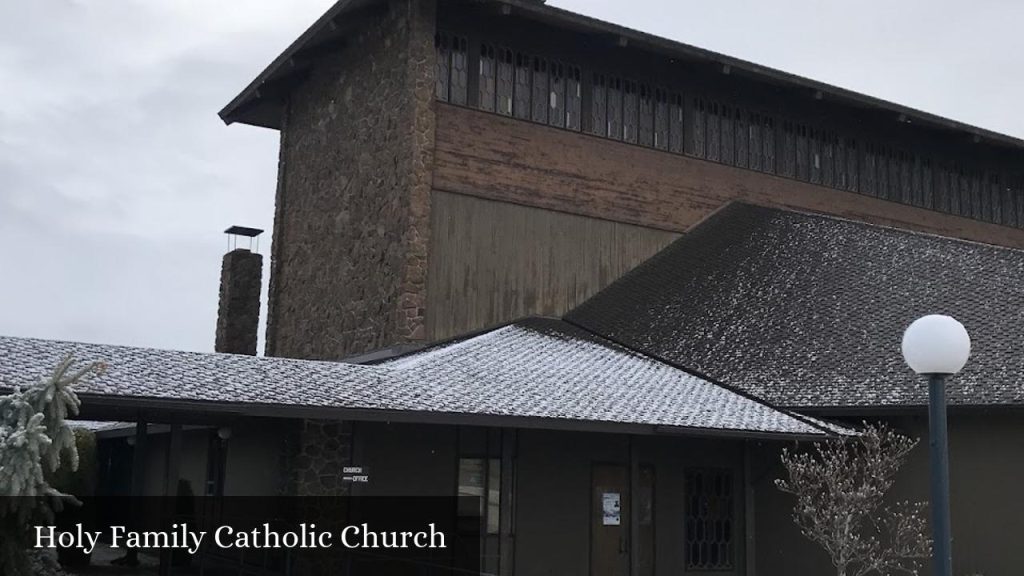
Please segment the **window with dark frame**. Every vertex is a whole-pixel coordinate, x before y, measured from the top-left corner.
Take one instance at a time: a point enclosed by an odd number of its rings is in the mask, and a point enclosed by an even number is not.
[[[499,114],[511,116],[513,111],[513,97],[515,73],[514,72],[514,55],[511,49],[505,48],[498,49],[496,76],[496,110]]]
[[[734,568],[736,552],[734,477],[730,469],[687,469],[685,476],[685,549],[686,567],[688,571],[730,570]]]
[[[654,90],[654,104],[652,144],[654,148],[665,150],[669,149],[669,101],[667,92],[664,89],[658,88]]]
[[[723,105],[719,110],[720,138],[720,161],[725,164],[730,165],[735,165],[735,135],[733,111],[731,107]]]
[[[533,62],[532,93],[532,121],[540,123],[547,123],[550,105],[550,99],[548,75],[548,60],[534,55]]]
[[[591,85],[591,121],[590,132],[600,136],[607,136],[607,80],[604,74],[594,73]]]
[[[566,111],[566,128],[576,131],[580,130],[582,126],[582,77],[580,68],[575,66],[567,66],[565,97],[566,101],[565,107]]]
[[[607,94],[607,136],[617,140],[622,140],[623,136],[623,129],[622,110],[623,106],[622,83],[622,79],[613,77],[608,79]]]
[[[514,79],[513,112],[514,117],[522,119],[529,119],[531,116],[531,76],[532,64],[530,56],[520,53],[516,53],[515,58]]]
[[[451,73],[449,101],[455,104],[464,105],[467,103],[468,80],[468,41],[465,37],[453,36],[451,40]]]
[[[654,96],[650,87],[642,83],[639,87],[638,133],[638,143],[647,147],[654,147],[654,115],[655,103]]]
[[[496,111],[496,97],[497,67],[496,52],[493,46],[486,44],[482,44],[480,48],[479,61],[479,70],[478,89],[479,99],[478,104],[480,109],[491,112]]]
[[[436,96],[439,100],[446,101],[450,101],[450,76],[451,54],[450,44],[451,40],[448,34],[443,32],[439,32],[435,35],[436,65]]]
[[[1024,227],[1024,192],[1015,173],[987,168],[971,160],[952,167],[941,159],[899,149],[885,140],[858,146],[857,141],[835,128],[803,122],[798,118],[784,120],[777,140],[773,116],[746,109],[738,102],[715,101],[699,94],[687,94],[689,106],[683,106],[683,97],[663,84],[648,83],[654,78],[626,80],[599,70],[586,71],[591,82],[583,83],[583,69],[547,55],[528,55],[484,42],[479,45],[479,60],[471,62],[467,37],[440,30],[435,36],[436,66],[435,93],[437,100],[459,105],[471,104],[478,109],[576,131],[584,129],[596,135],[794,179],[1002,225]]]
[[[623,83],[623,102],[622,109],[623,117],[622,121],[623,127],[623,140],[627,142],[634,143],[638,143],[638,110],[639,106],[638,97],[638,87],[636,82],[631,80],[625,80]]]
[[[479,533],[482,537],[480,549],[480,565],[482,574],[498,574],[501,567],[502,495],[502,478],[514,470],[503,470],[502,459],[503,431],[499,429],[466,426],[458,429],[457,487],[456,494],[460,496],[457,513],[460,525],[468,533]],[[510,535],[514,532],[514,526],[509,525]]]
[[[549,104],[550,108],[549,113],[549,124],[556,127],[565,127],[566,114],[565,105],[565,72],[564,65],[559,62],[552,62],[550,66],[550,87]]]
[[[706,102],[706,114],[704,115],[705,149],[705,158],[712,161],[721,161],[721,132],[720,105],[716,102]]]
[[[669,151],[678,154],[683,154],[685,147],[685,131],[684,127],[685,121],[685,113],[684,100],[682,94],[671,94],[670,98],[669,121]]]

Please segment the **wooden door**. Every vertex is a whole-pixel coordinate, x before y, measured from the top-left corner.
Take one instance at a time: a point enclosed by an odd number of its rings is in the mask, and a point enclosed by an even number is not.
[[[619,465],[594,464],[592,468],[591,549],[590,572],[591,576],[629,576],[629,521],[630,517],[629,498],[629,480],[627,467]]]

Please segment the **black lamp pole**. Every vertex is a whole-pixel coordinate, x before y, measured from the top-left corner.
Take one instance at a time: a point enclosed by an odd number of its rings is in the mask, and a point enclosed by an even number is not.
[[[949,502],[948,444],[947,431],[947,415],[945,389],[946,374],[929,374],[929,381],[930,475],[931,503],[934,541],[933,552],[934,576],[952,576],[951,528]]]

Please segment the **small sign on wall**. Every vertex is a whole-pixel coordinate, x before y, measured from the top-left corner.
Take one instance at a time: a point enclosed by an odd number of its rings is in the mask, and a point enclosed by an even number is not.
[[[368,483],[368,467],[362,466],[344,466],[342,470],[343,474],[342,479],[343,482],[361,483]]]
[[[602,525],[609,526],[617,526],[621,525],[621,497],[619,492],[604,492],[602,495],[602,504],[603,516]]]

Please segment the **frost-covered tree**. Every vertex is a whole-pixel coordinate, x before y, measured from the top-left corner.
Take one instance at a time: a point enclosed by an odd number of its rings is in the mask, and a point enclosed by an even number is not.
[[[77,502],[74,498],[55,489],[47,482],[46,473],[56,471],[65,457],[72,469],[77,468],[78,457],[74,433],[66,421],[67,416],[78,414],[80,402],[72,387],[76,383],[99,373],[104,369],[103,363],[93,363],[73,370],[74,360],[69,356],[57,366],[52,375],[22,389],[16,387],[12,393],[0,398],[0,574],[18,575],[31,573],[26,550],[27,524],[42,518],[48,520],[67,502]]]
[[[931,545],[923,512],[926,503],[895,502],[887,503],[885,496],[892,486],[896,474],[917,442],[883,425],[866,425],[858,436],[817,443],[810,451],[794,452],[783,450],[782,461],[788,477],[776,481],[778,488],[797,497],[792,518],[806,537],[822,546],[829,555],[838,576],[856,576],[902,574],[916,575],[922,561],[930,557]]]

